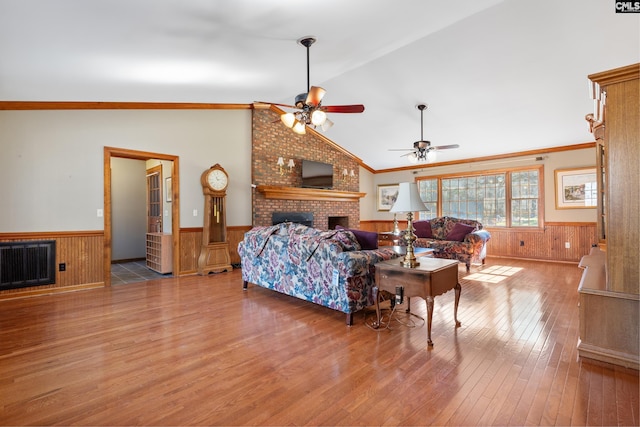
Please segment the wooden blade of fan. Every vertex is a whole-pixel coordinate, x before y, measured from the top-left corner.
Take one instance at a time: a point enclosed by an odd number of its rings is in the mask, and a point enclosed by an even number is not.
[[[461,147],[457,144],[454,144],[450,145],[434,146],[431,148],[437,150],[450,149],[458,148]]]
[[[416,151],[415,149],[411,148],[407,149],[388,149],[388,151]]]
[[[310,106],[314,107],[319,105],[322,99],[326,92],[322,87],[312,86],[309,90],[305,103]]]
[[[327,113],[362,113],[365,109],[364,105],[360,104],[356,104],[352,105],[345,105],[323,106],[320,108]]]
[[[298,108],[292,105],[276,103],[270,102],[256,101],[257,103],[274,105],[277,106],[285,107],[293,109],[298,109]]]

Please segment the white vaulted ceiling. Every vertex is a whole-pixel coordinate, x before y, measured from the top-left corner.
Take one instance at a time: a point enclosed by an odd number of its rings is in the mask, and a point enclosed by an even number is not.
[[[439,0],[329,0],[310,2],[286,0],[125,0],[102,1],[70,0],[0,0],[0,101],[96,101],[242,103],[265,101],[291,104],[297,94],[306,91],[306,51],[295,40],[312,34],[318,40],[310,49],[311,83],[327,89],[323,105],[364,104],[367,110],[361,114],[329,114],[335,125],[324,134],[376,170],[408,165],[406,159],[388,148],[409,148],[420,136],[420,116],[415,104],[428,103],[424,118],[424,136],[435,145],[460,144],[460,149],[439,152],[440,162],[592,142],[584,116],[593,109],[587,86],[587,74],[640,62],[640,14],[616,14],[613,0],[462,0],[453,3]]]

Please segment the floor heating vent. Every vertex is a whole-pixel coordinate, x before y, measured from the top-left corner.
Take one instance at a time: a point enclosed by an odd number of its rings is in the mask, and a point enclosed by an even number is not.
[[[0,290],[43,285],[55,284],[55,265],[56,259],[55,255],[56,243],[54,240],[43,240],[41,241],[5,242],[0,242]]]

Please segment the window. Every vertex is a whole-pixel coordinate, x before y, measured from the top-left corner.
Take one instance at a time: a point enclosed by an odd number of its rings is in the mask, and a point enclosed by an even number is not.
[[[417,179],[420,194],[429,210],[418,214],[418,219],[429,219],[439,216],[449,216],[477,220],[485,226],[502,227],[538,227],[542,224],[541,199],[541,187],[542,166],[534,168],[481,173],[462,176],[425,177]]]
[[[539,196],[538,171],[511,172],[511,226],[533,226],[537,227],[539,225],[538,214],[538,200]]]
[[[438,179],[425,179],[418,182],[418,186],[421,198],[429,210],[425,212],[419,212],[418,219],[431,219],[438,216]]]

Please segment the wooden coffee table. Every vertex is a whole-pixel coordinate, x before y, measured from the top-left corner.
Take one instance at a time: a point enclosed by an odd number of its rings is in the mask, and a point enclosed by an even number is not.
[[[457,317],[458,306],[461,292],[461,287],[458,281],[458,261],[425,257],[421,257],[419,266],[412,268],[401,267],[400,258],[385,261],[375,264],[375,275],[376,285],[374,289],[374,295],[376,302],[376,308],[377,320],[373,327],[380,327],[381,318],[380,305],[380,291],[386,291],[395,295],[397,286],[403,288],[404,296],[408,298],[408,305],[407,312],[410,312],[410,298],[415,295],[425,299],[427,307],[427,323],[428,345],[432,348],[431,329],[434,301],[434,297],[455,289],[454,319],[456,327],[462,326]]]

